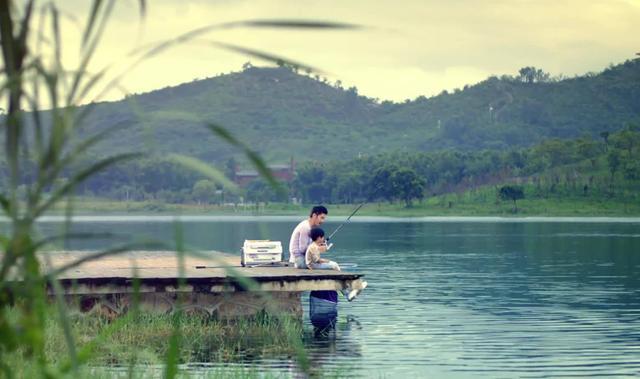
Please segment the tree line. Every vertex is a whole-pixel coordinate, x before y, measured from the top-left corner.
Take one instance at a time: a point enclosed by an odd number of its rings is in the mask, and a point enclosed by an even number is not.
[[[309,162],[301,164],[293,181],[285,185],[286,191],[276,191],[262,179],[255,180],[242,189],[232,191],[168,159],[157,157],[133,161],[111,167],[82,184],[77,190],[78,195],[103,197],[118,200],[155,200],[172,203],[285,202],[293,200],[312,203],[401,202],[407,207],[426,197],[450,193],[459,193],[483,186],[509,183],[533,185],[538,196],[559,195],[589,195],[616,196],[640,183],[640,126],[629,125],[619,132],[603,132],[598,139],[587,136],[572,140],[550,139],[532,147],[505,151],[491,150],[466,152],[450,150],[418,153],[401,152],[362,156],[347,161]],[[0,188],[7,177],[6,164],[0,161]],[[220,169],[231,178],[234,165],[229,164]],[[25,188],[30,183],[28,167],[22,179]],[[64,176],[56,185],[63,185]]]
[[[616,192],[636,188],[640,182],[640,126],[629,125],[617,133],[603,132],[598,140],[588,136],[572,140],[550,139],[532,147],[505,151],[489,150],[476,152],[446,151],[423,153],[403,153],[383,154],[346,161],[307,163],[298,169],[298,174],[291,187],[293,195],[310,202],[353,203],[364,201],[402,201],[409,207],[413,201],[430,196],[468,191],[481,186],[503,184],[532,184],[538,196],[561,195],[590,195],[615,196]]]

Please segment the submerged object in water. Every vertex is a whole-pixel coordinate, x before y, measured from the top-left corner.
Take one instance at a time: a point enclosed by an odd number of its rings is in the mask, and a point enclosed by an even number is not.
[[[335,291],[311,291],[309,299],[309,313],[311,322],[314,327],[324,330],[334,327],[337,319],[337,313],[338,293]]]

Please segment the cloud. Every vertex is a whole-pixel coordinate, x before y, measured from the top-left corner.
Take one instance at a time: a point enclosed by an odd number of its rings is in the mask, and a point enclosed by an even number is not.
[[[401,2],[386,0],[319,1],[303,0],[211,1],[183,1],[157,0],[148,3],[148,13],[144,23],[140,23],[135,1],[118,2],[100,51],[92,65],[94,71],[112,61],[123,68],[130,59],[127,55],[131,49],[156,41],[166,40],[203,25],[246,19],[283,18],[330,20],[356,23],[368,26],[364,31],[322,31],[239,29],[212,32],[203,38],[238,44],[279,54],[325,69],[332,78],[357,86],[362,94],[383,99],[401,100],[422,95],[431,95],[482,80],[491,74],[515,74],[520,67],[534,65],[556,74],[562,73],[570,75],[600,70],[610,63],[632,58],[639,48],[636,37],[640,23],[640,0],[481,1],[467,0],[438,1],[405,0]],[[185,44],[146,62],[128,75],[124,85],[133,92],[141,92],[238,69],[248,58],[205,47],[201,44]],[[88,10],[87,1],[72,0],[60,4],[82,20]],[[78,28],[65,25],[64,46],[78,46],[79,38]],[[66,56],[69,63],[78,58],[73,47]],[[111,92],[109,98],[122,97],[121,93]]]

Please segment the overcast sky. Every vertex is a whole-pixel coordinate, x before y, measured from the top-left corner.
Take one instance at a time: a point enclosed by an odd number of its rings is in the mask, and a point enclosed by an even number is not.
[[[232,71],[238,71],[243,63],[250,60],[257,66],[267,63],[209,47],[206,41],[221,41],[267,51],[321,68],[332,81],[341,80],[345,86],[356,86],[362,95],[398,101],[423,95],[428,96],[480,81],[490,75],[514,74],[523,66],[533,65],[551,73],[571,75],[601,70],[611,63],[618,63],[634,57],[640,50],[640,0],[560,0],[538,1],[512,0],[481,1],[463,0],[434,1],[420,0],[316,0],[198,1],[150,0],[145,21],[139,21],[136,1],[118,1],[99,52],[91,66],[93,70],[113,62],[121,66],[132,49],[153,42],[165,40],[203,25],[250,19],[292,19],[340,21],[368,26],[362,30],[321,31],[238,29],[212,32],[190,43],[186,43],[146,61],[127,76],[124,86],[130,92],[139,93]],[[74,64],[81,28],[69,21],[64,24],[63,39],[67,66]],[[65,0],[56,3],[81,23],[86,19],[88,0]],[[108,94],[107,99],[122,98],[122,91]]]

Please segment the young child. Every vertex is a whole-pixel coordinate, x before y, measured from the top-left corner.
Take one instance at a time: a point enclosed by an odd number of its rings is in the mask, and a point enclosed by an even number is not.
[[[313,228],[310,232],[310,237],[313,242],[308,247],[305,254],[305,263],[310,270],[318,269],[333,270],[341,271],[339,265],[333,261],[321,258],[320,255],[328,250],[325,239],[325,232],[320,228]]]
[[[326,252],[331,245],[327,248],[324,231],[320,228],[312,228],[309,235],[313,242],[309,246],[306,251],[305,258],[305,263],[310,270],[318,269],[342,271],[336,262],[330,260],[324,259],[320,257],[321,253]],[[361,291],[367,287],[367,281],[362,281],[361,288],[357,289],[348,287],[341,290],[342,293],[348,301],[351,301],[357,297]]]

